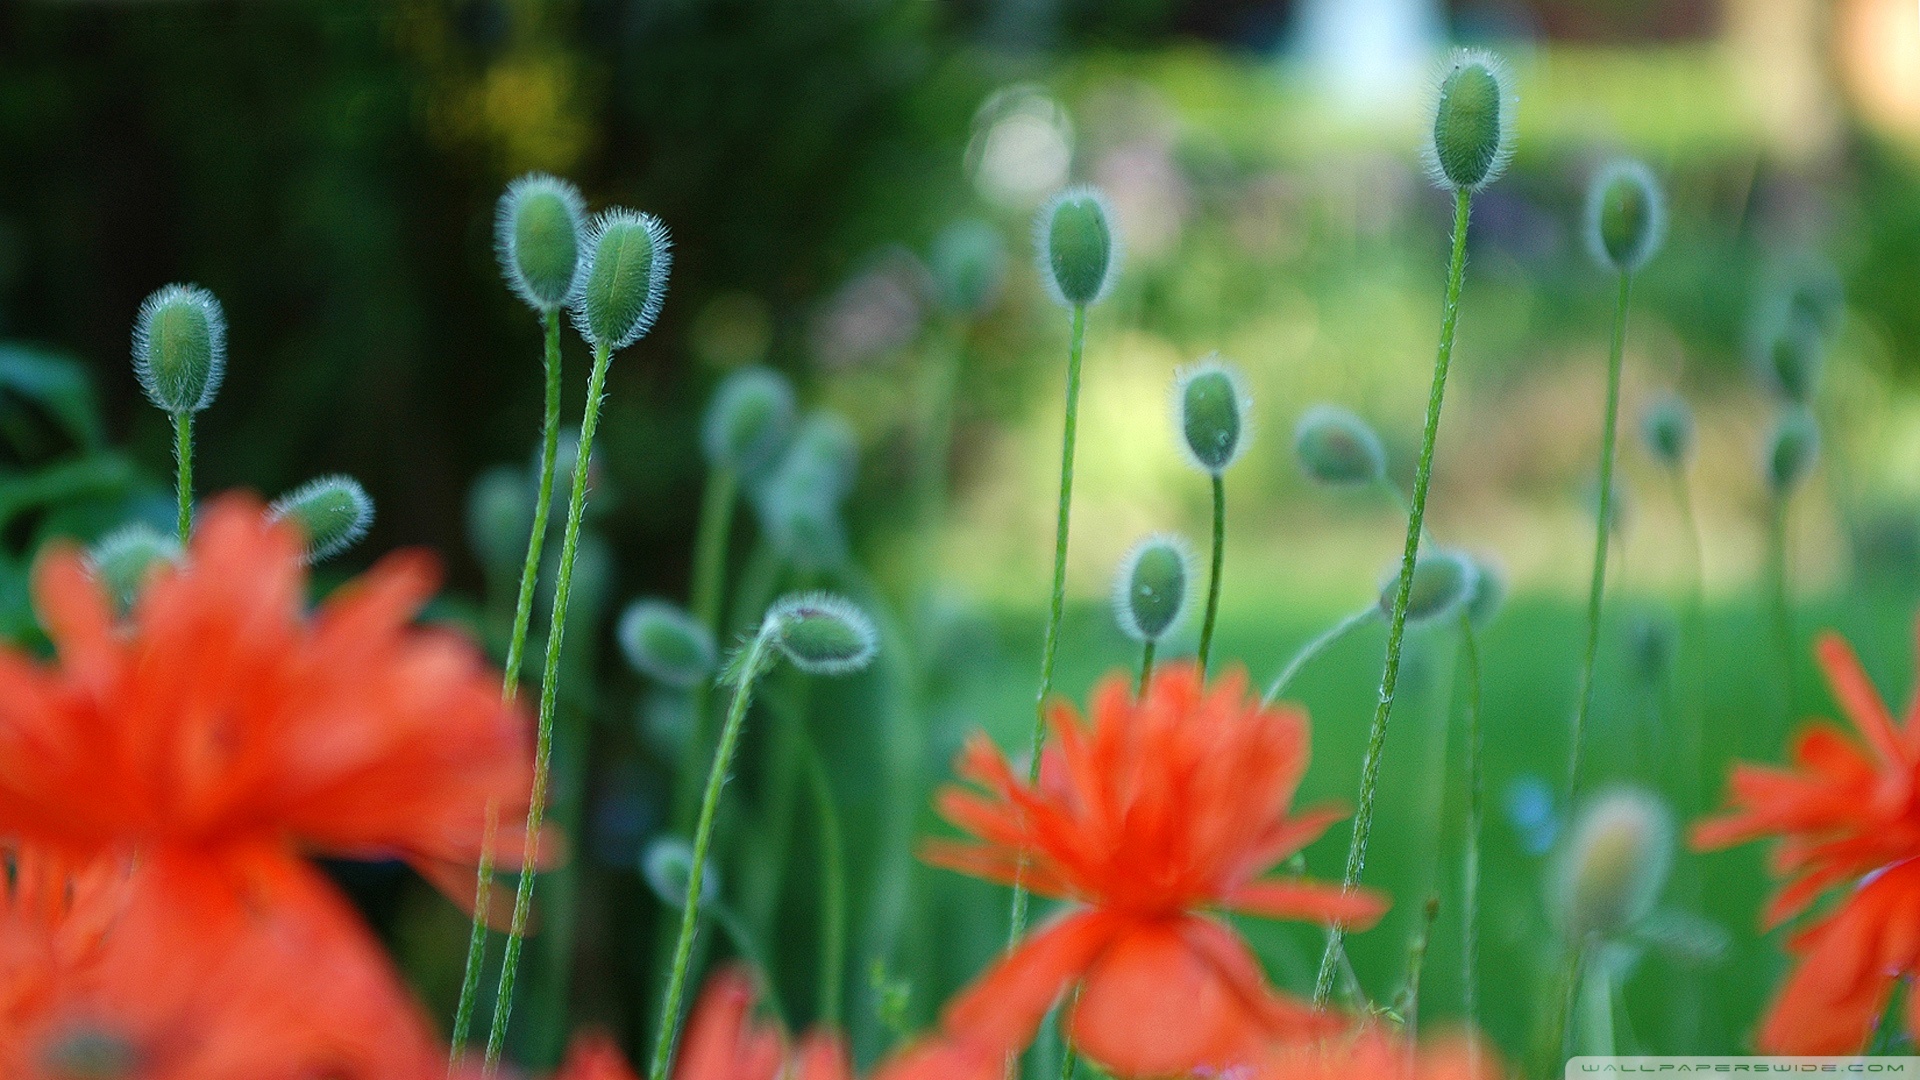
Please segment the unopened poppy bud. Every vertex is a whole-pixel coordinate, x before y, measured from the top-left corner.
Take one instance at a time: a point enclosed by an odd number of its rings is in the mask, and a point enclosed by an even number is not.
[[[523,176],[510,184],[497,203],[495,230],[496,253],[510,289],[531,307],[544,313],[557,310],[570,300],[580,283],[584,266],[585,208],[578,190],[569,182],[537,172]]]
[[[576,326],[583,337],[596,347],[617,351],[633,343],[651,328],[663,303],[671,260],[671,245],[665,225],[653,215],[617,207],[603,212],[594,219],[586,238],[586,265],[583,281],[572,303]]]
[[[160,567],[178,561],[181,555],[181,548],[176,538],[162,533],[143,523],[134,523],[117,530],[95,543],[87,552],[87,561],[97,580],[123,606],[131,603],[151,573]]]
[[[999,231],[986,222],[976,219],[964,219],[949,226],[937,237],[930,251],[929,267],[939,303],[950,312],[964,316],[976,316],[987,310],[998,297],[1005,271],[1005,244]]]
[[[1638,272],[1657,251],[1665,236],[1666,214],[1663,192],[1651,171],[1638,160],[1620,160],[1607,165],[1595,175],[1588,190],[1585,213],[1588,244],[1593,257],[1604,266],[1622,273]]]
[[[685,906],[694,853],[690,844],[676,836],[654,840],[646,849],[641,860],[641,871],[650,888],[661,902],[671,909],[678,910]],[[717,867],[710,860],[703,869],[700,892],[701,906],[706,907],[718,897],[720,881]]]
[[[226,326],[222,306],[210,292],[197,286],[176,284],[165,287],[148,296],[137,313],[133,341],[135,374],[150,402],[175,417],[204,410],[212,403],[223,377],[226,354]]]
[[[767,367],[742,368],[728,375],[715,391],[703,421],[703,446],[710,466],[750,479],[761,476],[776,466],[792,437],[795,421],[794,391],[786,377]]]
[[[1443,548],[1421,551],[1416,561],[1405,619],[1409,625],[1433,622],[1456,613],[1472,594],[1477,572],[1473,561],[1461,553]],[[1399,571],[1397,565],[1383,580],[1378,599],[1379,609],[1384,616],[1390,617],[1399,585]]]
[[[1513,111],[1517,100],[1511,90],[1511,76],[1503,60],[1479,50],[1456,50],[1440,68],[1431,97],[1431,133],[1421,152],[1429,173],[1436,184],[1452,190],[1477,191],[1498,178],[1507,167],[1513,152]]]
[[[678,606],[660,600],[646,599],[633,602],[622,615],[617,625],[616,636],[625,657],[636,671],[671,687],[686,689],[696,686],[711,675],[717,664],[717,649],[712,635],[707,628]]]
[[[270,519],[292,521],[301,531],[306,544],[305,557],[310,564],[321,561],[348,549],[366,534],[374,519],[374,504],[357,480],[347,475],[334,475],[314,479],[275,500],[269,508]]]
[[[1250,399],[1238,370],[1212,354],[1181,370],[1175,378],[1176,417],[1189,460],[1198,469],[1218,477],[1241,455],[1248,441]]]
[[[877,634],[869,618],[857,607],[843,598],[826,594],[815,593],[790,596],[776,603],[766,616],[773,635],[772,642],[799,670],[810,674],[835,675],[857,672],[871,664],[877,650]]]
[[[1694,427],[1692,413],[1685,401],[1676,395],[1668,393],[1661,396],[1648,405],[1641,418],[1641,432],[1649,453],[1663,464],[1671,468],[1683,467],[1691,452],[1694,439]]]
[[[1183,539],[1171,534],[1160,534],[1144,538],[1130,550],[1122,561],[1116,577],[1112,599],[1116,620],[1124,633],[1135,641],[1146,643],[1158,641],[1179,621],[1186,609],[1192,572],[1192,557]]]
[[[1594,938],[1615,938],[1653,910],[1671,865],[1674,829],[1668,809],[1655,795],[1637,788],[1618,788],[1598,794],[1579,814],[1557,855],[1548,883],[1550,910],[1569,942],[1580,944]]]
[[[467,540],[471,549],[490,574],[499,577],[519,569],[530,535],[537,496],[521,470],[508,466],[500,466],[487,471],[475,480],[468,497],[466,509]]]
[[[795,432],[769,483],[769,488],[816,499],[824,505],[837,508],[851,492],[857,475],[859,447],[858,437],[849,423],[839,415],[828,412],[816,412],[806,417]]]
[[[1466,616],[1474,629],[1480,629],[1489,624],[1507,599],[1508,589],[1505,573],[1492,559],[1482,556],[1470,556],[1474,569],[1472,590],[1466,601]]]
[[[1808,404],[1817,392],[1824,361],[1824,348],[1819,331],[1808,322],[1790,319],[1767,339],[1760,358],[1764,376],[1774,389],[1787,401],[1799,404]]]
[[[1327,403],[1311,406],[1301,417],[1295,429],[1294,451],[1309,479],[1331,487],[1360,487],[1377,483],[1384,477],[1386,464],[1385,452],[1379,437],[1365,421],[1348,410]]]
[[[1120,253],[1112,225],[1113,216],[1103,194],[1088,185],[1062,190],[1042,207],[1036,219],[1036,250],[1040,257],[1042,275],[1054,300],[1067,307],[1089,306],[1105,296],[1117,274]]]
[[[1811,413],[1803,408],[1795,408],[1784,413],[1776,425],[1768,442],[1765,463],[1768,483],[1775,496],[1784,496],[1798,486],[1811,471],[1817,459],[1819,447],[1819,429]]]

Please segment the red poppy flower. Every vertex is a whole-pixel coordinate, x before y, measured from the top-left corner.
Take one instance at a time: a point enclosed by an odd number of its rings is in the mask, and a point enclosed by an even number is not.
[[[307,874],[228,880],[201,861],[160,853],[132,862],[108,858],[75,868],[44,852],[13,851],[0,874],[0,1074],[19,1080],[58,1080],[107,1075],[134,1080],[374,1080],[444,1071],[444,1057],[379,950],[346,904]]]
[[[1451,1036],[1420,1046],[1371,1024],[1336,1036],[1275,1049],[1264,1058],[1252,1073],[1252,1080],[1499,1080],[1502,1074],[1497,1054],[1469,1036]]]
[[[501,702],[497,680],[473,645],[452,631],[411,625],[437,581],[430,559],[417,553],[391,556],[308,615],[300,537],[248,499],[228,497],[206,511],[183,563],[155,573],[123,621],[77,551],[59,548],[42,558],[34,579],[38,612],[59,656],[52,666],[0,648],[0,835],[78,853],[163,846],[225,862],[287,858],[298,849],[354,858],[403,857],[458,899],[471,896],[473,878],[462,869],[478,862],[488,801],[498,804],[504,839],[529,800],[530,756],[523,718]],[[505,841],[504,863],[515,864],[514,843]]]
[[[560,1070],[554,1074],[553,1080],[636,1080],[632,1067],[610,1037],[600,1032],[592,1032],[574,1036]]]
[[[950,787],[939,796],[942,814],[977,840],[929,844],[924,856],[933,863],[1004,883],[1021,878],[1036,895],[1073,901],[1076,907],[1031,935],[948,1006],[947,1030],[993,1052],[1014,1053],[1031,1039],[1046,1011],[1074,984],[1081,988],[1068,1027],[1081,1051],[1121,1076],[1173,1075],[1245,1060],[1269,1038],[1320,1031],[1333,1020],[1271,990],[1258,963],[1240,936],[1213,911],[1369,926],[1388,906],[1372,893],[1263,874],[1321,834],[1343,811],[1321,808],[1293,816],[1289,808],[1310,756],[1306,716],[1290,707],[1264,708],[1248,697],[1244,674],[1235,671],[1206,688],[1195,666],[1183,663],[1159,670],[1141,700],[1134,700],[1125,676],[1110,676],[1094,693],[1090,727],[1068,706],[1055,707],[1038,785],[1029,786],[990,743],[979,737],[963,752],[958,771],[985,793]]]
[[[1817,642],[1817,655],[1834,696],[1860,736],[1857,740],[1830,723],[1813,725],[1797,736],[1790,768],[1738,763],[1729,778],[1729,813],[1695,826],[1693,844],[1707,850],[1767,837],[1777,838],[1769,866],[1783,884],[1763,915],[1763,926],[1769,929],[1806,911],[1823,893],[1845,889],[1833,907],[1815,918],[1788,942],[1798,961],[1765,1017],[1757,1043],[1769,1053],[1838,1054],[1862,1049],[1881,1016],[1896,982],[1920,973],[1920,773],[1920,702],[1897,724],[1847,643],[1829,633]],[[1920,994],[1909,995],[1907,1030],[1920,1036]]]
[[[759,990],[752,974],[744,967],[728,966],[710,976],[684,1029],[672,1080],[852,1080],[852,1071],[845,1045],[837,1035],[823,1031],[810,1032],[795,1049],[789,1047],[787,1036],[777,1022],[754,1019]]]

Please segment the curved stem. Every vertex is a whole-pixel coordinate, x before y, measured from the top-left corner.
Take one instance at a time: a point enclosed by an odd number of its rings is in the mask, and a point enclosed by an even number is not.
[[[1631,274],[1619,274],[1619,286],[1610,347],[1599,476],[1598,508],[1588,602],[1585,648],[1582,661],[1579,696],[1570,736],[1568,798],[1570,806],[1579,792],[1585,723],[1591,708],[1609,542],[1612,532],[1613,473],[1625,332],[1631,292]]]
[[[1225,517],[1223,476],[1214,472],[1211,476],[1212,496],[1212,539],[1210,581],[1198,652],[1198,662],[1203,680],[1207,671],[1221,593],[1224,552],[1224,525]]]
[[[1287,663],[1269,687],[1262,700],[1263,706],[1269,706],[1277,701],[1305,665],[1355,628],[1371,620],[1378,612],[1377,605],[1369,605],[1344,618],[1304,645]]]
[[[718,641],[722,639],[720,621],[729,538],[738,497],[738,477],[731,469],[717,468],[710,474],[703,497],[697,528],[690,602],[692,615]],[[689,691],[689,724],[675,776],[671,822],[674,832],[683,833],[690,826],[697,806],[695,778],[707,750],[709,711],[712,683],[702,679]]]
[[[1463,853],[1462,897],[1462,1008],[1467,1026],[1473,1029],[1477,1018],[1478,983],[1477,976],[1478,899],[1483,801],[1480,662],[1476,635],[1470,618],[1463,612],[1461,616],[1461,644],[1465,659],[1468,684],[1466,741],[1467,765],[1465,780],[1468,794]],[[1477,1075],[1477,1046],[1469,1042],[1469,1073]]]
[[[680,1017],[680,1009],[701,906],[701,888],[722,789],[750,702],[753,684],[761,673],[776,624],[770,619],[764,622],[748,647],[733,700],[719,738],[702,799],[687,882],[687,893],[649,1072],[649,1080],[665,1080]]]
[[[1442,325],[1416,473],[1400,574],[1391,612],[1383,673],[1363,763],[1360,790],[1342,885],[1349,888],[1357,884],[1364,869],[1382,752],[1398,679],[1406,617],[1429,491],[1435,447],[1458,316],[1460,292],[1463,278],[1472,193],[1463,189],[1456,192],[1453,233]],[[1329,929],[1328,939],[1316,981],[1314,1004],[1324,1006],[1331,995],[1339,959],[1343,955],[1344,927],[1337,924]]]
[[[611,353],[603,343],[595,346],[572,481],[552,609],[549,619],[537,723],[532,779],[523,856],[485,1060],[489,1074],[497,1068],[513,1003],[513,990],[537,873],[539,835],[545,815],[559,670],[582,516],[584,511],[591,454]]]
[[[177,470],[177,533],[180,544],[185,547],[191,539],[193,514],[192,509],[192,443],[193,413],[182,410],[172,416],[175,432],[175,450]]]
[[[1142,698],[1151,679],[1154,665],[1157,641],[1149,638],[1143,645],[1141,666],[1135,695],[1136,699]]]
[[[479,978],[479,969],[484,961],[487,930],[486,912],[490,903],[493,878],[492,858],[496,834],[498,811],[497,801],[490,799],[486,806],[484,831],[477,877],[474,917],[471,928],[466,970],[461,987],[450,1045],[449,1062],[449,1077],[453,1077],[464,1054],[466,1040],[470,1032]]]
[[[820,829],[822,889],[822,931],[817,1022],[833,1029],[842,1027],[841,1005],[845,966],[846,910],[846,875],[841,819],[834,799],[824,761],[802,717],[798,717],[811,792]]]
[[[1059,631],[1063,611],[1077,421],[1085,327],[1085,306],[1075,306],[1072,311],[1060,478],[1056,524],[1054,562],[1049,619],[1044,640],[1040,682],[1036,700],[1036,715],[1030,742],[1029,783],[1037,781],[1045,739],[1047,706],[1051,694]],[[1025,930],[1029,894],[1024,883],[1024,854],[1014,882],[1010,921],[1009,944],[1016,943]]]

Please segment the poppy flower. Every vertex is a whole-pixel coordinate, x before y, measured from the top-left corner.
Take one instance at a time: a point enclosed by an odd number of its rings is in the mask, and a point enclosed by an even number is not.
[[[1029,785],[987,740],[978,737],[964,750],[957,771],[981,791],[950,787],[939,796],[941,814],[976,839],[930,844],[924,858],[935,864],[1003,883],[1021,880],[1037,895],[1072,902],[1071,909],[1031,934],[947,1007],[946,1030],[994,1053],[1014,1053],[1029,1042],[1045,1014],[1072,986],[1080,987],[1068,1031],[1081,1052],[1121,1076],[1173,1075],[1245,1060],[1269,1039],[1322,1031],[1336,1020],[1272,990],[1250,949],[1218,912],[1365,926],[1379,918],[1387,902],[1365,891],[1263,874],[1317,837],[1345,812],[1321,807],[1294,815],[1289,807],[1309,759],[1309,721],[1292,707],[1265,708],[1249,697],[1244,673],[1232,672],[1208,687],[1193,664],[1163,667],[1137,701],[1123,675],[1110,676],[1093,694],[1090,725],[1064,704],[1053,709],[1037,785]]]
[[[1496,1054],[1470,1036],[1456,1035],[1419,1045],[1370,1023],[1354,1030],[1323,1039],[1275,1048],[1251,1071],[1250,1080],[1498,1080],[1503,1074]]]
[[[759,995],[754,975],[744,967],[727,965],[708,978],[682,1035],[672,1080],[852,1080],[852,1069],[843,1040],[829,1031],[811,1031],[794,1048],[777,1022],[754,1018]]]
[[[504,824],[527,811],[531,758],[524,718],[501,701],[497,678],[471,643],[451,630],[415,627],[412,621],[436,587],[431,559],[415,552],[392,555],[308,615],[301,536],[246,497],[226,497],[206,510],[184,560],[154,573],[123,620],[78,550],[60,547],[42,557],[34,575],[35,606],[58,657],[51,665],[0,647],[0,836],[88,856],[108,849],[189,851],[237,876],[285,874],[300,854],[405,859],[456,899],[470,898],[490,801]],[[519,863],[511,840],[500,861]]]
[[[1715,849],[1767,837],[1776,838],[1769,869],[1783,885],[1761,916],[1768,930],[1806,912],[1824,894],[1839,893],[1835,903],[1798,931],[1787,945],[1798,961],[1772,1003],[1756,1042],[1764,1051],[1787,1054],[1839,1054],[1861,1050],[1882,1015],[1895,984],[1920,972],[1920,773],[1920,701],[1897,723],[1845,641],[1828,633],[1816,643],[1817,656],[1834,697],[1850,721],[1858,738],[1829,723],[1814,724],[1796,736],[1790,767],[1737,763],[1729,777],[1729,812],[1698,824],[1691,839],[1698,849]],[[1906,1023],[1909,1031],[1920,1035],[1920,994],[1909,994]]]
[[[307,1080],[319,1076],[366,1080],[444,1072],[444,1059],[421,1016],[355,915],[339,897],[304,874],[237,882],[221,878],[202,862],[163,852],[133,862],[112,857],[76,865],[56,854],[18,848],[6,855],[0,876],[0,1075],[21,1080],[59,1080],[108,1075],[129,1080]]]

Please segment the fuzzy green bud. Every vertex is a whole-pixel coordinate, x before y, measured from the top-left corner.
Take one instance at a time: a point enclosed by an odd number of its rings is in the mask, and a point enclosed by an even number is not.
[[[752,480],[765,474],[778,463],[793,434],[795,422],[795,401],[793,388],[785,376],[769,368],[755,366],[736,370],[724,379],[714,393],[703,421],[702,442],[709,465]]]
[[[318,562],[344,551],[365,536],[374,519],[374,504],[358,481],[347,475],[333,475],[314,479],[275,500],[269,507],[269,516],[274,520],[289,520],[300,529],[306,545],[305,558],[310,563]]]
[[[1179,622],[1188,604],[1193,561],[1188,547],[1180,537],[1169,534],[1158,534],[1144,539],[1134,546],[1123,559],[1115,579],[1112,602],[1116,620],[1128,638],[1144,643],[1157,641]]]
[[[830,675],[850,674],[869,666],[877,651],[877,634],[869,618],[858,607],[841,597],[819,593],[783,597],[765,616],[773,645],[797,668],[809,674]]]
[[[1653,794],[1637,788],[1618,788],[1598,794],[1580,813],[1554,861],[1548,884],[1549,909],[1569,942],[1579,944],[1594,939],[1614,939],[1651,912],[1667,877],[1673,855],[1673,824],[1667,806]]]
[[[948,312],[965,317],[977,317],[992,306],[999,294],[1005,272],[1005,244],[999,231],[986,222],[976,219],[964,219],[950,225],[938,235],[930,251],[929,268],[937,300]]]
[[[121,607],[130,605],[150,575],[161,566],[177,563],[181,556],[181,548],[176,538],[162,533],[144,523],[136,522],[113,532],[95,543],[87,552],[87,562],[95,577]]]
[[[641,872],[649,887],[660,901],[670,909],[679,910],[685,906],[693,861],[692,845],[677,837],[663,837],[650,843],[641,857]],[[718,868],[710,862],[703,870],[700,893],[702,907],[712,904],[719,895],[720,878]]]
[[[1789,320],[1765,340],[1760,360],[1765,379],[1785,401],[1803,405],[1811,402],[1817,392],[1824,363],[1824,344],[1818,329],[1811,323],[1799,320]]]
[[[633,602],[622,615],[617,625],[616,638],[626,658],[636,671],[671,687],[688,689],[698,685],[712,674],[717,665],[717,651],[712,633],[690,614],[677,606],[661,600],[646,599]]]
[[[570,182],[536,172],[513,181],[499,199],[496,210],[495,245],[502,272],[513,292],[534,309],[548,314],[566,305],[580,284],[584,263],[585,205],[578,191]]]
[[[1104,297],[1115,279],[1120,261],[1117,238],[1112,227],[1113,214],[1103,194],[1088,185],[1064,190],[1045,203],[1036,218],[1035,245],[1040,259],[1042,276],[1054,300],[1066,307],[1087,307]]]
[[[1770,489],[1776,497],[1784,497],[1797,487],[1811,471],[1817,460],[1819,448],[1819,428],[1811,413],[1803,408],[1793,408],[1784,413],[1777,422],[1768,441],[1765,460],[1765,470]]]
[[[1382,443],[1372,428],[1352,412],[1333,405],[1321,404],[1310,407],[1301,417],[1295,429],[1294,450],[1304,472],[1315,482],[1331,487],[1363,487],[1377,483],[1385,477],[1386,459]]]
[[[1625,274],[1637,272],[1653,257],[1663,241],[1666,227],[1666,211],[1663,192],[1651,171],[1638,160],[1620,160],[1607,165],[1595,175],[1588,191],[1585,210],[1586,233],[1590,252],[1603,266]]]
[[[1407,625],[1416,625],[1434,622],[1455,614],[1473,593],[1477,572],[1474,562],[1462,553],[1437,548],[1422,551],[1416,561],[1406,614]],[[1390,618],[1399,585],[1399,571],[1397,567],[1384,578],[1379,592],[1378,603],[1381,614]]]
[[[583,281],[572,302],[575,324],[582,336],[595,347],[618,351],[635,342],[651,328],[663,303],[671,260],[671,245],[665,225],[652,215],[617,207],[603,212],[594,219],[586,238],[586,266]]]
[[[134,371],[146,395],[155,406],[176,417],[204,410],[212,403],[224,375],[226,352],[226,323],[221,305],[211,293],[195,285],[166,285],[148,297],[137,312],[133,341]]]
[[[1237,460],[1247,444],[1251,401],[1238,370],[1212,354],[1178,372],[1174,384],[1176,419],[1189,460],[1197,469],[1218,476]]]
[[[1641,417],[1641,434],[1649,453],[1662,464],[1670,468],[1678,468],[1684,465],[1690,455],[1694,441],[1694,426],[1692,413],[1684,399],[1670,393],[1661,395],[1648,405]]]
[[[1513,112],[1516,100],[1511,90],[1511,76],[1502,60],[1479,50],[1456,50],[1440,68],[1432,91],[1430,137],[1422,148],[1422,156],[1434,183],[1452,190],[1477,191],[1498,178],[1510,162],[1513,150]]]

